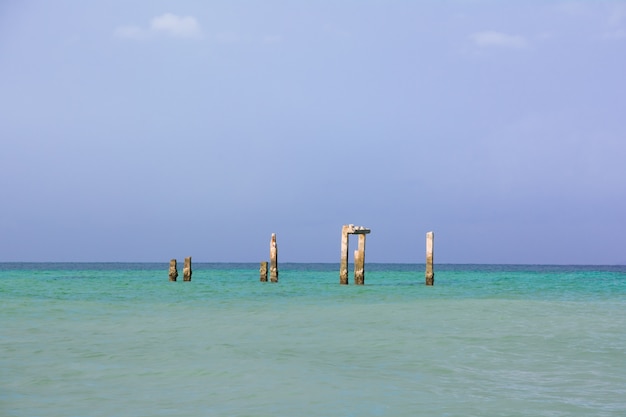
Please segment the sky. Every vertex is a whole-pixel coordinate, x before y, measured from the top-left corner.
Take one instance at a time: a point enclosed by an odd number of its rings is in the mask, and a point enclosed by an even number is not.
[[[270,234],[277,233],[279,262],[339,262],[342,224],[368,226],[366,262],[424,263],[426,231],[435,232],[435,263],[626,264],[626,1],[533,1],[446,0],[438,1],[252,1],[165,1],[1,0],[0,9],[0,261],[166,262],[192,255],[194,262],[258,262],[269,259]]]

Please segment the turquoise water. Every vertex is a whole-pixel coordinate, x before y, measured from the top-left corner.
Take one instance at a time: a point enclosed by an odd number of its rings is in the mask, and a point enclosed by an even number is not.
[[[424,265],[366,265],[366,286],[339,286],[338,265],[316,264],[280,264],[280,283],[259,283],[258,264],[194,264],[193,282],[167,282],[168,264],[0,264],[0,416],[513,416],[626,416],[626,267],[437,265],[434,288],[424,286]]]

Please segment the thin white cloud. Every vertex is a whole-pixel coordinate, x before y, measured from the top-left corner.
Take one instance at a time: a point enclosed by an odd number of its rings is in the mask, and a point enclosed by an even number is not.
[[[523,48],[528,46],[528,42],[524,37],[517,35],[512,35],[500,32],[492,31],[482,31],[470,35],[470,39],[474,42],[474,44],[480,47],[494,47],[517,48]]]
[[[114,35],[121,38],[140,40],[146,39],[161,35],[179,38],[200,38],[202,33],[200,26],[195,18],[191,16],[180,16],[170,13],[166,13],[162,15],[154,17],[150,22],[150,27],[144,28],[135,25],[121,26],[115,29]]]
[[[174,37],[182,37],[186,38],[193,37],[199,37],[201,32],[197,20],[191,16],[179,16],[169,13],[167,13],[152,19],[150,29],[153,31],[167,34]]]

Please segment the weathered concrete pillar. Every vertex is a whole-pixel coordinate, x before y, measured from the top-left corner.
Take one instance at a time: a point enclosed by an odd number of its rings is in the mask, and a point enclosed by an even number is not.
[[[177,267],[177,260],[173,258],[170,262],[169,269],[169,281],[177,281],[178,274]]]
[[[355,285],[364,285],[364,278],[365,276],[364,271],[365,261],[364,263],[365,255],[365,242],[366,234],[359,234],[358,243],[358,249],[354,253],[354,281]]]
[[[183,276],[183,281],[191,281],[192,276],[191,257],[186,257],[184,261]]]
[[[341,246],[340,271],[340,284],[344,285],[348,285],[348,257],[349,241],[348,236],[350,228],[350,225],[345,225],[342,227]]]
[[[426,234],[426,271],[425,275],[426,285],[434,285],[434,268],[433,264],[434,248],[434,233],[431,231]]]
[[[263,282],[267,282],[268,280],[268,262],[266,261],[262,261],[260,264],[260,281]]]
[[[270,278],[271,282],[278,282],[278,269],[277,252],[276,235],[274,232],[271,236],[270,249]]]

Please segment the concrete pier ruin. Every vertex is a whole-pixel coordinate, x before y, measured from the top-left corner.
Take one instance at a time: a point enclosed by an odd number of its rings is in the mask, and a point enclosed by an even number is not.
[[[184,261],[183,276],[183,281],[187,281],[187,282],[191,281],[192,276],[191,257],[186,257]]]
[[[278,282],[278,266],[277,255],[278,249],[277,251],[276,235],[274,232],[271,236],[270,249],[270,281],[276,283],[274,282]]]
[[[348,285],[348,261],[349,235],[354,234],[358,235],[358,248],[354,253],[354,283],[357,285],[364,285],[365,271],[365,247],[366,235],[370,233],[371,230],[362,226],[356,226],[352,224],[342,226],[341,248],[340,269],[340,284],[344,285]]]
[[[268,262],[266,261],[262,261],[260,264],[260,271],[259,269],[260,275],[260,282],[268,282]]]
[[[434,267],[433,263],[434,251],[434,233],[431,231],[426,233],[426,262],[425,283],[430,286],[434,285]]]
[[[177,267],[177,260],[175,259],[171,259],[169,266],[169,281],[177,281],[178,274]]]

